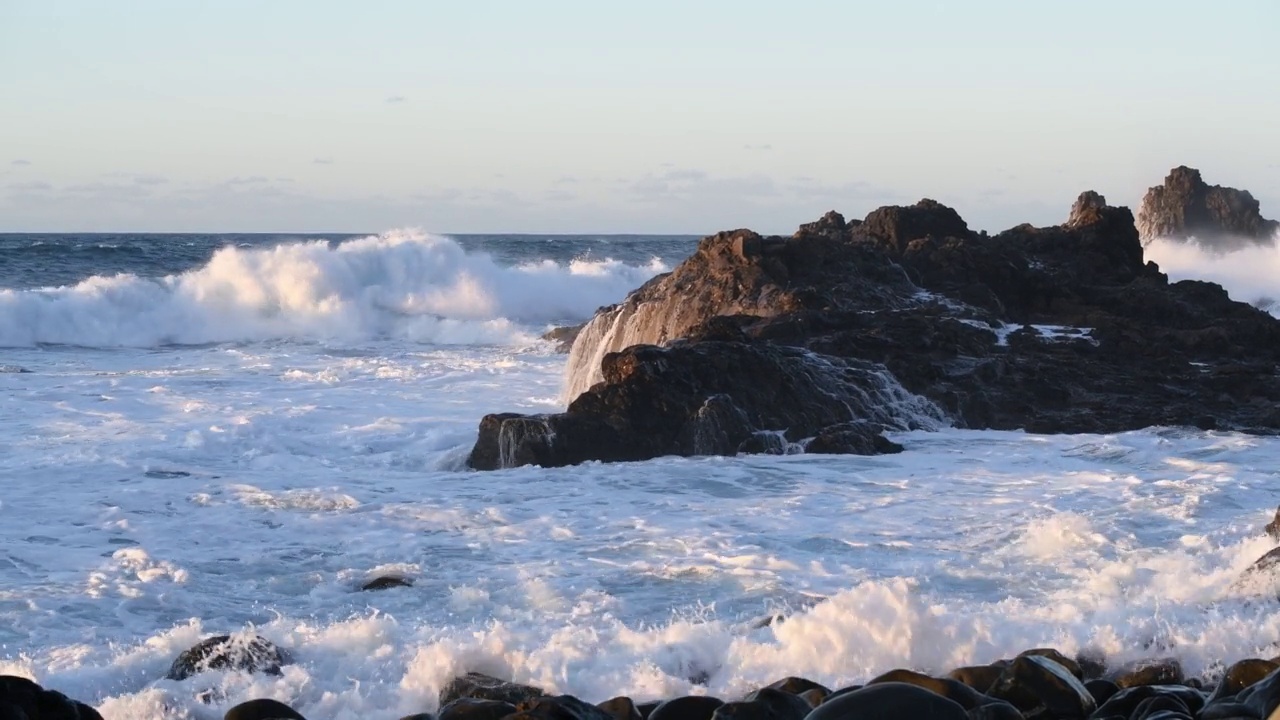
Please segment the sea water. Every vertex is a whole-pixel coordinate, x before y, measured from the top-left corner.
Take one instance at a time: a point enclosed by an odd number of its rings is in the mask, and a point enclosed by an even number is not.
[[[435,709],[437,690],[457,673],[479,670],[595,701],[621,694],[647,700],[689,693],[733,697],[790,674],[839,687],[899,665],[936,673],[1043,645],[1104,656],[1113,664],[1146,657],[1177,657],[1189,673],[1212,675],[1223,661],[1280,654],[1280,603],[1270,578],[1237,581],[1254,560],[1276,545],[1261,531],[1280,501],[1280,439],[1173,428],[1084,436],[948,430],[894,435],[908,450],[901,455],[695,458],[476,473],[463,467],[482,414],[499,411],[540,412],[562,409],[565,357],[538,336],[551,326],[579,321],[690,254],[697,239],[680,237],[441,237],[399,230],[369,237],[0,235],[0,673],[24,675],[98,707],[107,719],[218,718],[232,703],[273,696],[316,718],[391,718]],[[262,634],[295,660],[278,676],[211,671],[180,682],[163,679],[176,655],[210,634]],[[1177,274],[1211,273],[1247,301],[1266,291],[1271,250],[1248,262],[1196,257],[1182,246],[1165,248]],[[361,593],[364,582],[386,574],[407,578],[413,586]]]

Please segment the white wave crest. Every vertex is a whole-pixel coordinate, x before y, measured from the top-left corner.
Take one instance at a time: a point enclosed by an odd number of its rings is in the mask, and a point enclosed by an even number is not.
[[[632,266],[610,259],[599,261],[577,260],[562,264],[548,260],[506,268],[484,253],[469,253],[452,240],[411,230],[397,230],[331,246],[325,241],[297,242],[266,248],[222,247],[202,268],[154,280],[133,275],[95,276],[73,286],[27,290],[0,290],[0,347],[58,344],[100,347],[133,347],[290,339],[351,341],[387,337],[442,344],[498,344],[527,342],[540,326],[584,320],[598,307],[619,300],[626,292],[667,268],[656,259],[644,266]]]
[[[1280,317],[1280,236],[1269,244],[1242,241],[1225,250],[1194,243],[1159,238],[1146,245],[1145,252],[1147,259],[1154,260],[1173,281],[1188,279],[1205,280],[1222,285],[1233,299],[1253,304]]]

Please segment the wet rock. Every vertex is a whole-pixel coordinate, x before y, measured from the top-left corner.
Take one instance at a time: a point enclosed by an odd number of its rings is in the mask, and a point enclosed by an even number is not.
[[[413,587],[413,582],[410,578],[388,575],[390,576],[380,576],[372,579],[363,584],[361,588],[362,591],[374,591],[388,589],[398,587]]]
[[[1071,718],[1086,717],[1096,709],[1096,702],[1082,683],[1066,668],[1047,657],[1039,655],[1023,655],[1014,659],[988,691],[989,696],[1007,701],[1025,713],[1033,713],[1042,709],[1052,717]]]
[[[398,720],[436,720],[436,717],[430,713],[419,713],[403,717]]]
[[[816,689],[821,690],[824,696],[831,693],[830,689],[814,681],[799,677],[789,676],[769,684],[761,689],[768,689],[777,690],[797,695]],[[752,697],[748,695],[748,700]]]
[[[1280,667],[1277,663],[1270,660],[1254,658],[1238,661],[1227,668],[1207,701],[1210,703],[1235,697],[1242,691],[1261,681]]]
[[[1273,714],[1280,705],[1280,671],[1274,671],[1265,677],[1238,693],[1236,697],[1236,701],[1245,705],[1252,709],[1259,718],[1271,718]]]
[[[509,702],[471,697],[461,697],[441,706],[436,716],[436,720],[498,720],[516,712],[516,706]]]
[[[569,695],[545,696],[529,698],[519,704],[514,714],[507,716],[513,720],[612,720],[612,716],[596,706]]]
[[[869,686],[843,694],[834,694],[807,716],[807,720],[881,720],[887,718],[910,718],[914,720],[967,720],[968,716],[963,708],[955,702],[912,684],[888,682]]]
[[[1175,659],[1170,658],[1158,660],[1146,660],[1131,664],[1120,669],[1110,678],[1122,689],[1145,685],[1171,685],[1183,683],[1185,678],[1180,663]]]
[[[1256,718],[1253,709],[1241,703],[1231,700],[1208,703],[1196,716],[1197,720],[1223,720],[1252,719]]]
[[[179,655],[172,665],[166,677],[171,680],[181,681],[193,675],[210,670],[230,670],[280,675],[282,666],[292,662],[287,654],[271,642],[259,636],[232,635],[219,635],[206,639]]]
[[[503,680],[479,672],[469,672],[464,675],[453,678],[442,688],[439,694],[438,703],[441,708],[460,698],[472,698],[498,701],[518,705],[525,700],[546,695],[542,690],[534,687]]]
[[[305,720],[304,716],[283,703],[272,699],[256,699],[238,704],[227,711],[224,716],[224,720]]]
[[[724,702],[718,698],[707,696],[684,696],[664,701],[657,706],[646,720],[711,720],[715,712]]]
[[[992,236],[971,232],[956,212],[932,201],[876,211],[857,224],[831,214],[787,237],[765,237],[744,229],[707,237],[679,267],[642,285],[620,304],[603,309],[581,330],[570,355],[567,411],[545,415],[492,414],[483,418],[469,462],[474,469],[648,459],[656,456],[783,452],[809,438],[809,451],[878,452],[897,450],[876,430],[925,429],[942,425],[1046,433],[1109,433],[1155,426],[1189,426],[1259,433],[1280,432],[1280,319],[1232,298],[1217,284],[1193,281],[1170,282],[1145,256],[1132,213],[1089,191],[1078,198],[1064,224],[1040,228],[1023,225]],[[1097,672],[1065,665],[1080,678]]]
[[[60,692],[43,688],[32,680],[14,676],[0,675],[0,718],[7,718],[11,720],[101,720],[101,717],[95,709],[83,703],[71,699]]]
[[[1139,703],[1132,713],[1131,717],[1141,720],[1163,712],[1170,712],[1189,716],[1191,712],[1184,701],[1176,696],[1158,695],[1146,699]]]
[[[1048,648],[1029,649],[1019,654],[1019,657],[1030,656],[1032,655],[1046,658],[1055,662],[1066,669],[1078,679],[1083,680],[1084,676],[1081,667],[1076,660],[1069,658],[1056,649]]]
[[[553,328],[542,335],[541,339],[554,343],[556,352],[566,354],[571,350],[574,342],[585,325],[585,323],[568,326],[560,326]]]
[[[1280,508],[1278,508],[1272,520],[1265,527],[1266,533],[1274,540],[1280,541]]]
[[[1201,692],[1179,685],[1141,685],[1121,690],[1100,706],[1095,713],[1095,718],[1130,717],[1142,702],[1153,697],[1164,696],[1174,697],[1182,702],[1192,714],[1198,713],[1205,703],[1205,697]]]
[[[630,697],[620,696],[602,702],[597,704],[597,707],[609,715],[615,720],[645,720],[634,702]]]
[[[906,669],[895,669],[876,677],[868,682],[867,687],[885,683],[904,683],[921,687],[940,696],[948,698],[968,710],[990,701],[984,694],[957,680],[949,678],[936,678]]]
[[[969,720],[1023,720],[1023,715],[1017,708],[1007,702],[995,701],[973,708],[967,712]]]
[[[1108,700],[1119,692],[1120,688],[1113,682],[1109,680],[1099,678],[1090,680],[1084,683],[1086,689],[1095,700],[1097,705],[1101,706]]]
[[[661,703],[661,701],[651,701],[649,702],[641,703],[636,705],[636,709],[644,720],[649,720],[653,712]]]
[[[1162,185],[1151,187],[1143,199],[1138,213],[1137,226],[1144,240],[1167,238],[1183,240],[1193,237],[1204,244],[1227,249],[1238,246],[1245,239],[1267,244],[1271,243],[1280,226],[1277,222],[1262,217],[1259,203],[1248,191],[1208,184],[1203,180],[1199,170],[1181,166],[1171,170]]]
[[[979,692],[985,693],[994,683],[1003,672],[1005,665],[986,665],[984,666],[967,666],[954,669],[948,673],[948,677],[963,683]]]
[[[824,702],[831,693],[822,688],[812,688],[803,692],[797,696],[804,700],[812,707],[816,707]]]
[[[1075,660],[1081,671],[1081,679],[1087,681],[1103,678],[1107,671],[1105,659],[1102,655],[1093,653],[1080,653]]]
[[[716,708],[712,716],[713,720],[802,720],[813,708],[808,702],[794,694],[770,688],[763,688],[751,694],[747,700],[726,703]]]

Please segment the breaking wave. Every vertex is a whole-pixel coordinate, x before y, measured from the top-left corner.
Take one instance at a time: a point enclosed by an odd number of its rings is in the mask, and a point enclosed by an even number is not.
[[[406,229],[331,245],[326,241],[295,242],[267,248],[222,247],[203,267],[158,279],[129,274],[91,277],[74,285],[30,290],[0,290],[0,346],[15,347],[50,344],[102,347],[145,347],[286,339],[355,341],[388,337],[439,344],[503,344],[527,342],[549,324],[584,321],[598,307],[612,302],[666,267],[656,258],[644,266],[629,265],[613,260],[538,261],[508,268],[485,253],[469,253],[453,240]]]
[[[1215,248],[1197,243],[1163,239],[1158,239],[1145,246],[1146,259],[1155,260],[1172,281],[1188,279],[1204,280],[1222,285],[1234,300],[1251,303],[1280,317],[1280,251],[1280,244],[1239,243],[1226,250]]]

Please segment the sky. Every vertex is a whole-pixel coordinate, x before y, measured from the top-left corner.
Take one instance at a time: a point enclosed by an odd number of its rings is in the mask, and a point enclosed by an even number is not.
[[[1079,191],[1095,188],[1115,204],[1133,205],[1176,164],[1200,168],[1209,182],[1250,189],[1270,217],[1280,216],[1280,58],[1272,40],[1280,27],[1280,3],[1273,0],[1157,0],[1041,2],[1022,0],[920,1],[649,0],[643,3],[555,0],[376,1],[296,0],[0,0],[0,231],[372,232],[407,225],[438,232],[705,233],[740,227],[783,233],[832,209],[857,218],[876,207],[930,197],[957,208],[973,227],[994,231],[1024,222],[1059,224]]]

